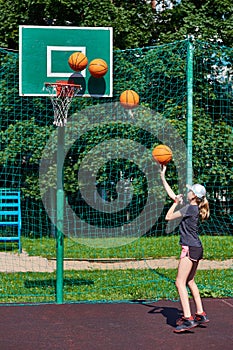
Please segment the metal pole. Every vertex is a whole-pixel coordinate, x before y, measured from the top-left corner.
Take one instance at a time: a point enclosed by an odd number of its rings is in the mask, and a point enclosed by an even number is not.
[[[63,179],[63,171],[64,149],[64,143],[65,127],[58,127],[58,132],[57,155],[57,191],[56,200],[57,209],[56,211],[57,217],[56,248],[56,300],[58,304],[63,304],[63,274],[64,268],[63,264],[64,250],[63,223],[64,217],[64,202]]]
[[[186,182],[187,184],[192,185],[193,177],[193,167],[192,163],[193,145],[193,53],[194,51],[193,40],[191,36],[188,38],[187,61],[187,122],[186,126],[187,144],[187,165]]]

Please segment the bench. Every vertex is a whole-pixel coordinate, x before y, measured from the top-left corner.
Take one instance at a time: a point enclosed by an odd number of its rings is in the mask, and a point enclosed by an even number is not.
[[[8,189],[0,189],[0,242],[4,241],[5,242],[18,242],[18,248],[20,253],[22,252],[21,241],[21,216],[20,195],[20,191],[16,191]]]

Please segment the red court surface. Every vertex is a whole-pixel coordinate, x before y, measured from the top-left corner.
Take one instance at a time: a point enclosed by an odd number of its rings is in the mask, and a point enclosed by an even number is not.
[[[52,305],[0,306],[1,317],[0,322],[0,350],[38,350],[42,349],[51,350],[158,350],[179,350],[188,349],[209,350],[216,349],[233,350],[233,299],[204,299],[203,302],[210,321],[206,327],[197,327],[187,333],[177,334],[173,332],[175,321],[181,311],[179,302],[166,301],[150,302],[120,303],[74,304]]]

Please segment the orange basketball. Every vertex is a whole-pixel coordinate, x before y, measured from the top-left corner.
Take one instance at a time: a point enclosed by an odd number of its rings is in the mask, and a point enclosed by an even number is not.
[[[93,60],[90,63],[88,68],[91,75],[96,78],[100,78],[104,76],[107,72],[108,70],[108,66],[106,62],[103,59],[97,58]]]
[[[131,109],[137,107],[139,103],[139,95],[133,90],[125,90],[120,96],[120,102],[123,107],[127,109]]]
[[[162,165],[166,165],[168,163],[172,160],[172,150],[167,146],[162,144],[155,147],[152,152],[152,157],[158,162]]]
[[[73,52],[75,53],[71,54],[68,60],[68,63],[71,69],[78,72],[81,71],[87,67],[88,61],[87,57],[81,52]]]

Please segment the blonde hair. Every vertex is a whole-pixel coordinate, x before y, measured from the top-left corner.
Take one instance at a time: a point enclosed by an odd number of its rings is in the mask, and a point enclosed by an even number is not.
[[[198,206],[199,206],[199,214],[201,221],[207,220],[209,218],[210,214],[209,203],[207,199],[205,198],[207,197],[203,197],[203,199],[196,198]]]

